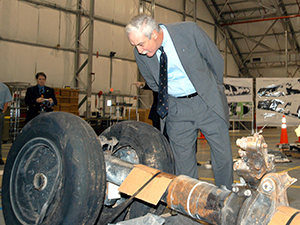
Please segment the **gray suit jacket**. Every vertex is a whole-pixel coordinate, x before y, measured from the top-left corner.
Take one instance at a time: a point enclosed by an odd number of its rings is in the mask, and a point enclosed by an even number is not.
[[[177,52],[179,58],[189,78],[200,96],[206,104],[222,118],[227,122],[229,122],[229,113],[227,101],[223,86],[223,79],[224,61],[217,47],[203,29],[193,22],[181,22],[172,24],[165,25],[171,37]],[[156,55],[150,58],[145,55],[140,55],[135,47],[134,51],[137,64],[142,75],[150,88],[158,92],[159,68],[159,63]]]

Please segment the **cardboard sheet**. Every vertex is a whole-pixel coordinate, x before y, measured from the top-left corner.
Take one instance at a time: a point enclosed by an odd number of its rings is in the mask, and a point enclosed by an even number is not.
[[[120,186],[119,191],[128,195],[131,196],[150,179],[157,173],[161,171],[151,168],[141,164],[137,164],[124,181]],[[136,197],[137,198],[152,204],[155,205],[157,204],[166,190],[171,181],[176,177],[170,174],[165,173],[161,173],[150,182]]]

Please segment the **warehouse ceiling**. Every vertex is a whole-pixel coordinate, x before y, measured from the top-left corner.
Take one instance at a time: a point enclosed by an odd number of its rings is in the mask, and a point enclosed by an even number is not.
[[[287,76],[292,77],[297,73],[300,63],[299,51],[300,41],[300,17],[300,0],[203,0],[206,6],[213,17],[217,26],[222,32],[226,33],[228,48],[233,56],[239,68],[240,75],[247,77],[256,77],[260,75],[260,70],[268,68],[285,68],[288,72],[288,67],[297,67],[292,73],[287,73]]]

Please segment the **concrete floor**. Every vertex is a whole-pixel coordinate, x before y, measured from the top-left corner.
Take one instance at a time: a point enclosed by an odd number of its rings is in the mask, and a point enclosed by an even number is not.
[[[300,159],[288,157],[292,161],[288,163],[276,163],[276,172],[287,171],[291,177],[297,178],[299,180],[289,188],[287,192],[290,206],[295,208],[300,209]],[[202,164],[198,168],[199,179],[212,183],[214,182],[212,170],[206,168],[205,164],[210,158],[210,148],[205,139],[198,139],[197,161]],[[280,139],[281,128],[266,128],[263,133],[265,140],[268,145],[268,150],[278,150],[276,146]],[[249,131],[240,131],[236,130],[235,132],[230,132],[231,141],[232,145],[233,157],[234,159],[238,157],[238,148],[235,143],[236,139],[249,135]],[[173,217],[169,217],[171,219],[166,219],[166,224],[170,224],[174,225],[179,224],[181,225],[186,224],[192,224],[191,221],[180,218]],[[298,139],[294,131],[295,127],[288,127],[288,137],[290,143],[294,142]],[[3,150],[3,156],[5,161],[10,148],[11,144],[12,143],[2,144]],[[1,206],[0,211],[0,225],[5,225],[4,221]],[[0,186],[2,186],[2,177],[4,166],[0,166]],[[235,182],[239,182],[238,174],[234,174],[234,178]],[[0,199],[1,205],[2,207],[2,203]],[[165,213],[168,214],[168,211]],[[164,216],[168,217],[168,215]]]

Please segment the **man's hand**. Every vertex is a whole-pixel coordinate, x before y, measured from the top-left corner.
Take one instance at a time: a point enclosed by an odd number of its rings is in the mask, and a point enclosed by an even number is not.
[[[51,98],[48,99],[50,103],[51,105],[53,103],[53,99]]]
[[[42,97],[39,98],[35,100],[37,101],[36,102],[38,103],[42,103],[46,100]]]
[[[136,85],[137,88],[141,88],[145,87],[145,83],[143,82],[133,82],[133,85]]]

